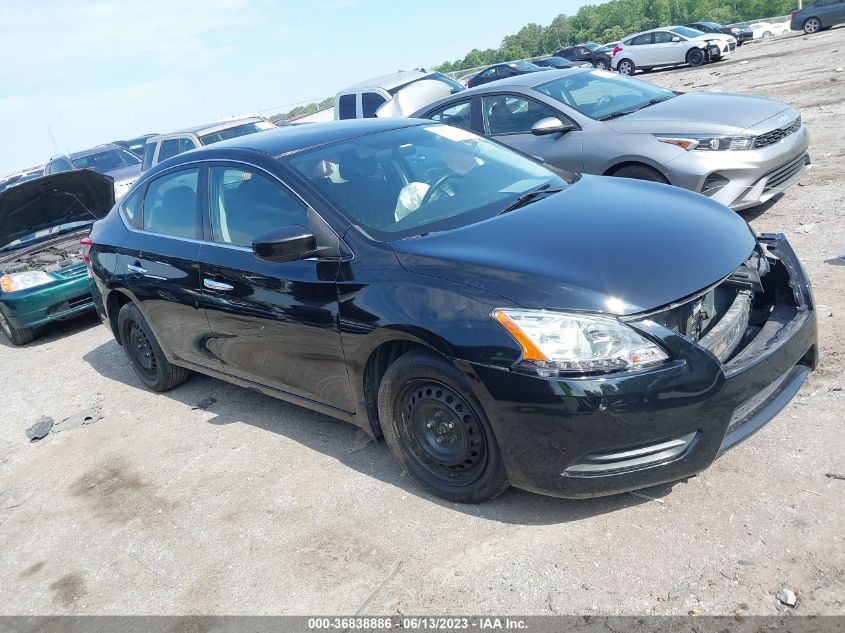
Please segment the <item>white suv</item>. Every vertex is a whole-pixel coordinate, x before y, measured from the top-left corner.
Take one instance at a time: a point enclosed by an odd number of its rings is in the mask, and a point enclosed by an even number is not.
[[[683,26],[672,26],[633,34],[614,47],[611,64],[613,69],[627,75],[632,75],[638,70],[648,70],[653,68],[686,64],[697,66],[710,61],[717,61],[729,55],[736,47],[736,39],[731,36],[723,34],[708,34]]]

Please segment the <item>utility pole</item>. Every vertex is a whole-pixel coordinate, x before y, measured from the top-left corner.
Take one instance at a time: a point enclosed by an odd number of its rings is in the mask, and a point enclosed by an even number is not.
[[[61,152],[58,147],[58,146],[54,137],[51,125],[47,124],[46,123],[46,127],[54,148],[55,152],[55,154],[60,154]]]

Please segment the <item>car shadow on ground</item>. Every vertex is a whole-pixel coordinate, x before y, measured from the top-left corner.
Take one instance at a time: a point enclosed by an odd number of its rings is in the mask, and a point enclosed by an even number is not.
[[[213,414],[207,423],[218,425],[245,423],[269,432],[278,434],[330,457],[368,476],[397,487],[406,492],[455,511],[488,520],[521,525],[543,525],[578,521],[644,503],[652,503],[671,492],[673,484],[657,486],[636,493],[581,500],[570,500],[548,497],[512,488],[495,500],[478,505],[457,504],[440,499],[420,487],[392,458],[384,441],[372,442],[369,437],[353,425],[265,395],[212,378],[196,374],[182,386],[155,396],[165,397],[185,405],[185,418],[197,413],[190,409],[210,397],[216,400],[202,415]],[[90,366],[104,377],[136,389],[147,391],[136,377],[120,346],[114,341],[109,341],[88,352],[83,358]]]
[[[92,311],[68,320],[51,322],[35,330],[35,339],[23,346],[14,346],[2,332],[0,332],[0,346],[24,350],[48,345],[60,339],[78,334],[102,323],[96,313]]]

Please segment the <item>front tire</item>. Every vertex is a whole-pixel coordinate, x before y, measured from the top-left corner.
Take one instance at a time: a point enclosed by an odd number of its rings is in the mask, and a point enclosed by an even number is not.
[[[802,29],[805,34],[810,35],[817,33],[822,30],[822,25],[819,19],[814,17],[806,19],[803,25]]]
[[[32,341],[34,337],[34,330],[31,328],[15,328],[0,309],[0,328],[11,343],[15,346],[22,346]]]
[[[660,172],[653,168],[646,165],[635,164],[622,167],[611,174],[612,176],[617,177],[643,180],[667,184],[669,183],[664,176]]]
[[[705,61],[706,57],[704,53],[701,49],[695,48],[688,52],[687,57],[687,63],[693,67],[702,65]]]
[[[509,486],[500,451],[488,420],[463,375],[444,359],[424,351],[412,351],[401,356],[388,368],[379,387],[378,398],[379,417],[384,437],[393,456],[415,479],[439,497],[459,503],[479,503],[496,497]]]
[[[154,391],[160,392],[169,390],[185,382],[190,375],[190,371],[185,368],[174,365],[168,361],[148,324],[135,303],[128,303],[123,306],[118,314],[118,328],[122,345],[137,376],[145,386]]]
[[[617,69],[620,74],[631,76],[635,74],[636,70],[635,64],[629,59],[624,59],[619,61],[617,65]]]

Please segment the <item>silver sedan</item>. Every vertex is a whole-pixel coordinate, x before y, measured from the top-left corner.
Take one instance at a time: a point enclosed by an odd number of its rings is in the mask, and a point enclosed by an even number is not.
[[[454,125],[493,138],[559,168],[577,172],[635,178],[663,182],[699,192],[737,210],[765,203],[800,180],[811,162],[807,150],[810,138],[798,112],[784,103],[756,96],[721,93],[678,93],[629,77],[605,71],[578,68],[516,76],[464,91],[426,106],[412,115]]]

